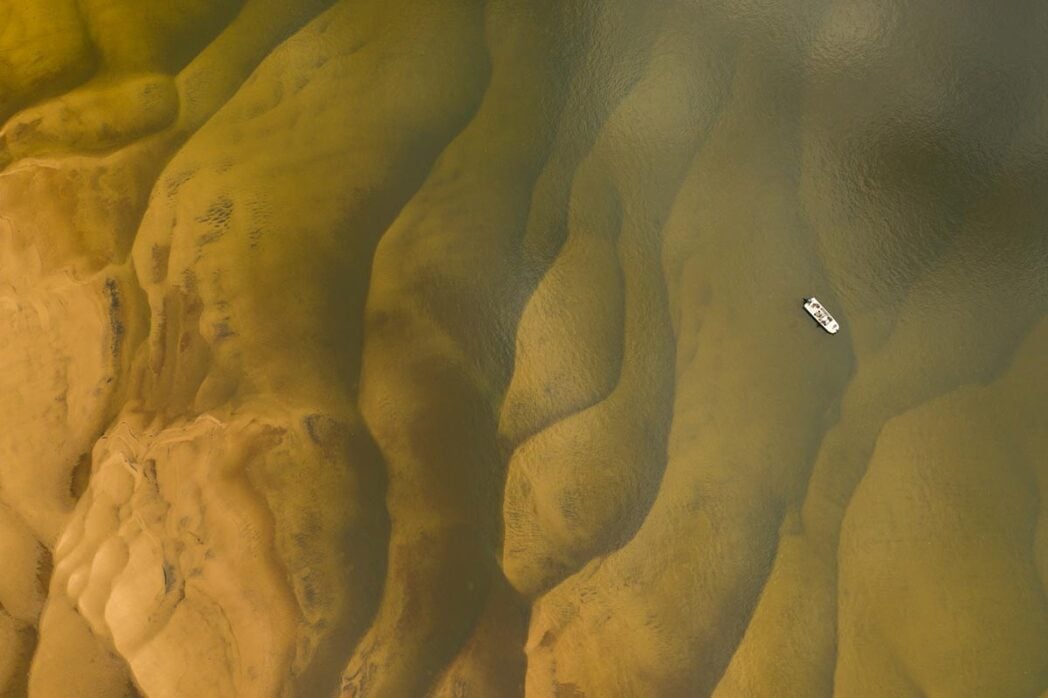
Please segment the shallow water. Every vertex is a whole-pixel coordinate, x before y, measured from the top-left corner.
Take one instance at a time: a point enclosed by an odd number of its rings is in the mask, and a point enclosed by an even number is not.
[[[963,2],[948,9],[833,0],[804,4],[614,0],[603,2],[276,0],[9,0],[0,9],[0,339],[0,696],[308,696],[1034,696],[1048,689],[1048,362],[1048,117],[1044,6]],[[839,335],[824,334],[801,307],[814,294],[842,324]]]

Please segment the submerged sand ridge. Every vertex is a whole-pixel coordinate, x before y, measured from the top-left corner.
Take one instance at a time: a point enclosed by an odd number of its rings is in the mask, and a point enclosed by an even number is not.
[[[872,8],[840,0],[799,7],[668,0],[589,3],[461,1],[15,1],[0,8],[0,548],[0,696],[457,696],[1036,696],[1048,691],[1047,403],[1048,277],[1044,9],[1030,2],[1001,13],[969,1],[953,8]],[[799,303],[815,293],[843,325],[833,338],[812,324]]]

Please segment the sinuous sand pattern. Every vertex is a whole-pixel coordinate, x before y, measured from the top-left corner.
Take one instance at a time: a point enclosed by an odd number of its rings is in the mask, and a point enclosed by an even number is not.
[[[1037,3],[880,4],[856,0],[780,3],[739,0],[307,0],[6,0],[0,13],[0,698],[297,696],[343,698],[1008,697],[1048,697],[1048,110],[1048,9]],[[813,293],[835,314],[842,332],[826,336],[800,308]]]

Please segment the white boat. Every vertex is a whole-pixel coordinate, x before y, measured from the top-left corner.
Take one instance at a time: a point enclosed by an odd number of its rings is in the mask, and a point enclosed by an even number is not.
[[[815,297],[805,299],[804,308],[828,333],[833,334],[837,333],[840,328],[839,324],[820,303]]]

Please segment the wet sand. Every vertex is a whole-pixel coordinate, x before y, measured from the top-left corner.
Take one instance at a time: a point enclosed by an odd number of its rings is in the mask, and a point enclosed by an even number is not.
[[[615,0],[603,3],[363,0],[14,1],[0,8],[0,324],[0,696],[538,697],[1037,696],[1048,690],[1048,234],[1047,10],[1036,4],[882,7],[845,0],[800,4]],[[815,294],[842,324],[836,336],[822,332],[800,305]]]

